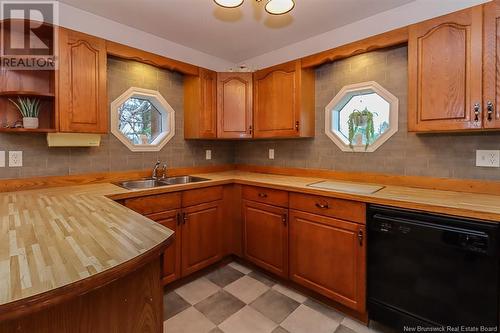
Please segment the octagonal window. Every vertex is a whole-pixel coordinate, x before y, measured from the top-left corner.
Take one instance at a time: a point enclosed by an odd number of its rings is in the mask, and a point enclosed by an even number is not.
[[[363,152],[373,152],[394,134],[398,129],[398,99],[384,88],[375,82],[367,82],[363,83],[346,86],[340,91],[328,105],[325,110],[326,113],[325,132],[339,148],[344,151]]]
[[[131,88],[111,103],[111,125],[112,133],[132,151],[159,151],[174,135],[174,110],[161,95],[159,92],[140,88]]]

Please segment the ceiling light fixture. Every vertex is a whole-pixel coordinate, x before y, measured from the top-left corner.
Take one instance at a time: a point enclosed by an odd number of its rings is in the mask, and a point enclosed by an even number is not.
[[[267,0],[265,7],[266,12],[273,15],[280,15],[285,14],[291,11],[295,6],[294,0]],[[235,8],[241,6],[244,0],[214,0],[215,3],[220,6],[226,8]],[[257,2],[261,2],[263,0],[256,0]]]
[[[295,4],[293,0],[269,0],[265,6],[265,10],[270,14],[275,15],[280,15],[285,14],[291,11],[295,6]]]
[[[215,3],[222,7],[227,8],[235,8],[241,6],[244,1],[245,0],[214,0]]]

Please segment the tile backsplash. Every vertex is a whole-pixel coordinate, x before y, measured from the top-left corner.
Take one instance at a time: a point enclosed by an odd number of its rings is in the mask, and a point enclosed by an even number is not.
[[[230,164],[234,162],[234,146],[231,142],[203,141],[184,141],[183,126],[183,75],[144,64],[132,61],[110,58],[108,62],[108,98],[110,103],[131,86],[158,90],[174,109],[176,118],[176,133],[173,139],[158,153],[133,153],[111,134],[103,135],[100,147],[90,148],[48,148],[45,134],[0,134],[0,151],[23,150],[23,167],[13,168],[0,168],[0,178],[14,178],[42,176],[67,175],[98,172],[133,170],[152,168],[155,161],[159,159],[167,163],[171,167],[185,167],[203,165]],[[205,160],[205,149],[212,149],[212,160]]]
[[[342,171],[374,172],[405,175],[462,178],[493,179],[500,179],[500,168],[487,168],[475,167],[475,149],[500,149],[500,133],[494,132],[471,134],[416,134],[407,132],[407,72],[408,66],[406,45],[367,53],[320,66],[316,71],[316,134],[314,139],[278,140],[271,140],[251,142],[239,142],[235,150],[237,163],[289,167],[328,169]],[[374,80],[399,98],[399,131],[373,153],[360,153],[342,152],[324,133],[325,107],[344,85]],[[268,149],[275,149],[275,160],[268,159]]]
[[[0,168],[0,178],[12,178],[80,174],[85,173],[144,169],[151,168],[156,159],[160,159],[172,167],[183,167],[234,163],[337,170],[388,173],[392,174],[443,177],[489,179],[500,180],[500,168],[475,168],[475,149],[500,149],[500,133],[492,132],[472,134],[435,134],[419,135],[407,132],[407,48],[403,46],[368,53],[321,66],[316,71],[316,136],[312,139],[248,141],[187,141],[183,139],[183,75],[136,62],[112,58],[108,59],[108,97],[110,102],[132,86],[158,90],[176,111],[176,135],[159,153],[133,153],[111,134],[102,136],[102,146],[94,148],[48,148],[44,134],[0,134],[0,151],[23,150],[23,168]],[[324,133],[324,108],[344,85],[375,80],[399,98],[399,131],[376,151],[372,153],[358,153],[342,152]],[[212,150],[212,160],[205,160],[205,149]],[[271,147],[275,152],[275,160],[268,159],[268,151]]]

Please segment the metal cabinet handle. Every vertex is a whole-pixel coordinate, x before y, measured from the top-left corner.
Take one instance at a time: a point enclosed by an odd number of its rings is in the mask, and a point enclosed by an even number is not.
[[[300,124],[299,121],[296,121],[295,126],[296,131],[299,131]]]
[[[177,214],[176,218],[177,220],[177,224],[179,227],[182,223],[182,217],[180,212],[178,213]]]
[[[478,122],[479,122],[479,116],[481,112],[481,107],[479,103],[475,103],[473,107],[474,114],[475,116],[475,120],[473,121]]]
[[[494,108],[493,102],[489,101],[487,103],[487,119],[488,121],[492,121],[493,118]]]
[[[265,193],[258,193],[258,196],[261,198],[267,198],[267,194]]]
[[[249,134],[252,134],[253,130],[252,126],[250,124],[249,129]]]
[[[360,247],[361,246],[363,246],[364,234],[362,230],[359,230],[358,233],[357,237],[358,237]]]
[[[327,209],[329,208],[329,204],[327,203],[322,203],[319,202],[315,203],[315,206],[318,208],[323,209]]]
[[[287,212],[286,214],[285,212],[282,217],[282,221],[285,227],[286,225],[287,227],[288,216]]]
[[[186,223],[188,219],[187,214],[185,213],[183,213],[183,218],[182,216],[183,224],[187,224]]]

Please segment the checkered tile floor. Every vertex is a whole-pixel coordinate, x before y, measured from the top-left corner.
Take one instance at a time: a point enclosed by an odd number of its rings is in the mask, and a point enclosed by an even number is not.
[[[277,283],[267,276],[249,269],[237,263],[233,262],[203,277],[166,294],[164,298],[164,331],[170,333],[288,333],[350,333],[383,332],[380,328],[369,328],[352,319],[348,318],[331,308],[285,287]]]

